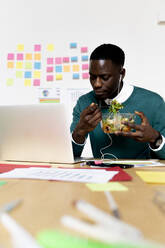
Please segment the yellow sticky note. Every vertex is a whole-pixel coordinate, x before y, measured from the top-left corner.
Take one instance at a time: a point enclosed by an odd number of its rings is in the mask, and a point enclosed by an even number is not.
[[[48,44],[47,47],[47,51],[54,51],[54,44]]]
[[[63,67],[63,71],[66,72],[70,72],[70,65],[64,65]]]
[[[14,83],[14,79],[10,78],[8,78],[6,83],[8,87],[9,86],[12,86]]]
[[[73,65],[72,68],[73,72],[79,72],[79,65]]]
[[[11,69],[14,68],[14,62],[9,61],[7,64],[7,68]]]
[[[25,62],[25,69],[32,69],[32,62]]]
[[[41,60],[41,54],[39,53],[35,53],[34,56],[34,60]]]
[[[36,79],[40,79],[41,77],[41,72],[39,71],[34,71],[33,73],[33,77]]]
[[[136,173],[141,179],[147,183],[159,183],[157,184],[161,183],[159,184],[164,183],[165,185],[165,172],[151,171],[136,171]]]
[[[86,184],[87,187],[92,191],[127,191],[128,189],[128,188],[120,183],[116,182],[109,182],[111,183],[95,184]]]
[[[16,62],[16,69],[22,69],[23,67],[23,62]]]
[[[23,78],[23,71],[16,71],[16,78]]]
[[[32,54],[31,53],[27,53],[26,55],[25,53],[25,59],[28,60],[32,60]]]
[[[24,85],[27,86],[31,86],[31,79],[24,79]]]
[[[56,80],[62,80],[62,74],[56,74]]]
[[[22,44],[18,44],[17,47],[17,51],[24,51],[24,45]]]

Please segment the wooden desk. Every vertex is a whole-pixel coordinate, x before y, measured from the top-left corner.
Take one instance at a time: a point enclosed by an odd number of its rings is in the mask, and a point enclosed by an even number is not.
[[[73,202],[76,200],[83,199],[110,213],[106,198],[103,192],[92,192],[82,183],[52,182],[54,181],[22,180],[11,179],[6,181],[9,183],[0,187],[0,206],[13,200],[21,198],[23,199],[23,203],[14,209],[10,214],[14,219],[24,227],[35,237],[39,231],[49,228],[50,229],[58,229],[67,231],[69,233],[76,234],[82,237],[82,235],[64,227],[60,222],[60,218],[65,214],[67,214],[84,219],[88,218],[82,215],[79,211],[75,209]],[[154,193],[158,189],[165,189],[165,185],[152,185],[144,183],[136,174],[135,171],[140,169],[133,168],[125,170],[133,177],[133,180],[128,182],[121,182],[130,189],[125,192],[112,192],[113,195],[119,207],[123,221],[125,221],[133,225],[141,230],[145,237],[165,244],[165,216],[153,202]],[[7,232],[0,223],[0,244],[4,245],[7,248],[11,247],[10,238]],[[152,168],[150,170],[158,170],[165,171],[165,167]]]

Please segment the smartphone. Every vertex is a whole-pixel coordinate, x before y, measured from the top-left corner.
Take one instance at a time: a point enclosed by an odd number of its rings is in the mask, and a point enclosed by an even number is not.
[[[132,168],[135,166],[132,164],[124,164],[120,163],[122,164],[118,163],[100,163],[98,164],[94,162],[96,161],[88,161],[87,160],[86,165],[92,166],[105,167],[117,167],[117,166],[123,169]]]

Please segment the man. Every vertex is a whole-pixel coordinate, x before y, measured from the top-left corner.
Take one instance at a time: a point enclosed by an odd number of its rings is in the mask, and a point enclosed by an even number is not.
[[[165,159],[165,103],[161,96],[153,92],[136,86],[130,85],[123,81],[125,74],[124,63],[125,55],[122,49],[115,45],[111,44],[103,44],[95,49],[90,56],[90,63],[89,68],[90,80],[93,90],[79,98],[73,112],[73,121],[71,126],[73,150],[75,157],[80,157],[85,143],[86,138],[89,133],[93,156],[96,158],[100,158],[106,156],[106,158],[146,159],[153,158]],[[136,123],[128,123],[123,123],[135,131],[126,132],[117,131],[109,136],[101,129],[102,111],[100,106],[108,104],[114,99],[125,107],[118,112],[136,113]]]

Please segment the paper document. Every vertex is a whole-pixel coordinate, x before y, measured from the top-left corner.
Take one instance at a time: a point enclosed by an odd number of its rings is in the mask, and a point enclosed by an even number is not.
[[[15,169],[9,172],[0,174],[0,178],[25,178],[30,179],[51,180],[66,181],[75,182],[79,182],[98,183],[102,183],[107,182],[113,178],[118,172],[118,171],[95,170],[85,169],[70,169],[50,168],[38,168],[30,167],[32,168],[27,168]]]

